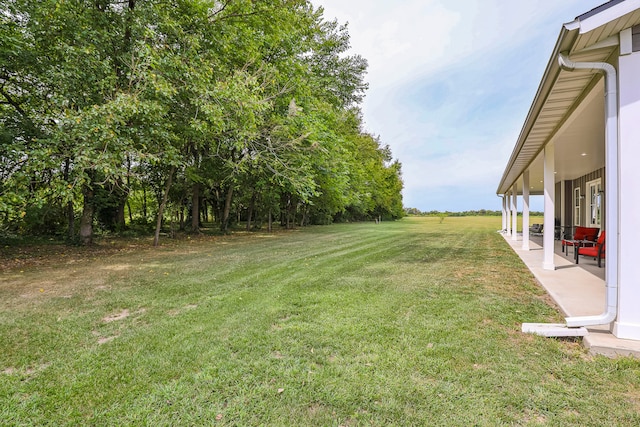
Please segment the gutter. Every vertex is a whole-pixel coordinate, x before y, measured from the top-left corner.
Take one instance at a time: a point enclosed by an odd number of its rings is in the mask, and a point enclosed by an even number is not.
[[[607,207],[605,224],[607,236],[607,258],[613,262],[611,267],[607,267],[605,277],[606,290],[605,297],[605,310],[601,315],[570,317],[565,319],[567,327],[572,328],[611,324],[615,319],[617,314],[618,292],[618,270],[617,266],[618,252],[619,228],[618,224],[619,212],[618,206],[619,172],[618,162],[619,152],[618,124],[617,73],[614,66],[605,62],[572,62],[566,54],[561,52],[558,56],[558,62],[561,68],[566,71],[585,70],[601,72],[605,75],[605,162],[606,172],[605,193],[607,197],[606,205]]]

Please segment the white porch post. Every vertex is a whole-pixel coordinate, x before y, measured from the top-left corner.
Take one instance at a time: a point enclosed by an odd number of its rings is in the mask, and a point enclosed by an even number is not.
[[[517,181],[516,181],[513,186],[512,210],[512,240],[516,241],[518,240],[517,229],[518,231],[517,221],[518,217],[517,216],[518,209],[517,211]]]
[[[530,250],[529,227],[529,218],[530,214],[529,209],[529,194],[530,190],[529,173],[528,169],[523,172],[523,197],[522,220],[523,239],[522,246],[522,250]]]
[[[554,257],[554,239],[555,223],[554,219],[555,211],[555,179],[554,175],[555,163],[555,150],[554,143],[548,143],[544,149],[544,216],[543,239],[543,248],[544,252],[543,269],[548,270],[555,270]]]
[[[506,224],[507,220],[506,207],[506,194],[503,194],[502,201],[502,229],[500,229],[504,232],[506,232]]]
[[[511,235],[511,208],[510,210],[511,202],[511,191],[509,191],[505,194],[506,202],[506,234],[507,236]]]
[[[640,51],[619,57],[619,176],[614,176],[610,171],[610,159],[607,159],[605,191],[604,198],[606,211],[605,226],[607,243],[606,250],[606,283],[616,283],[611,281],[618,280],[618,308],[617,319],[614,324],[613,333],[620,338],[640,340],[640,263],[637,256],[640,239],[640,228],[637,218],[640,211],[640,169],[637,164],[640,154],[638,119],[640,115],[640,88],[637,78],[640,74]],[[619,230],[614,223],[619,220]],[[618,247],[613,246],[618,237]]]

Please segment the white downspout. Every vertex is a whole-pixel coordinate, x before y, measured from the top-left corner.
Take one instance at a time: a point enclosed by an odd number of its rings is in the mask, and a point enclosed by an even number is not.
[[[559,65],[563,70],[572,71],[579,69],[586,70],[594,70],[603,72],[605,77],[605,139],[606,193],[607,197],[605,227],[606,233],[607,259],[612,262],[606,268],[605,282],[606,286],[605,303],[606,307],[605,312],[599,315],[571,317],[565,319],[568,327],[577,327],[603,325],[612,323],[615,319],[617,314],[618,292],[618,252],[619,230],[618,195],[619,186],[618,155],[618,125],[617,74],[614,66],[605,62],[572,62],[565,53],[560,53],[558,57]]]

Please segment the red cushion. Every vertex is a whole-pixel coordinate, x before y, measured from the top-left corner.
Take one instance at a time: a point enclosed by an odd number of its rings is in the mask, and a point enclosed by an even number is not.
[[[598,247],[593,246],[595,247],[580,247],[577,254],[581,255],[597,257],[598,253]]]
[[[584,227],[578,226],[575,231],[574,240],[582,240],[586,239],[591,240],[595,240],[600,228],[592,227]]]
[[[600,228],[587,228],[586,230],[584,239],[589,240],[595,241],[598,235],[599,229]]]

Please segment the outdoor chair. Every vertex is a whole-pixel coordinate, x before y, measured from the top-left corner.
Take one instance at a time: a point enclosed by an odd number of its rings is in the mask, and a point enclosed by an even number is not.
[[[562,239],[561,244],[561,248],[562,252],[568,254],[568,246],[577,246],[579,243],[581,247],[593,246],[598,236],[599,228],[591,227],[583,227],[577,226],[574,234],[571,239]]]
[[[583,247],[578,244],[575,249],[576,250],[575,259],[576,264],[578,264],[580,255],[592,257],[597,260],[597,264],[600,269],[601,265],[601,261],[605,256],[605,231],[601,231],[600,235],[595,243],[595,245],[587,247]]]
[[[536,236],[542,235],[543,229],[543,224],[532,224],[529,228],[530,234]]]

